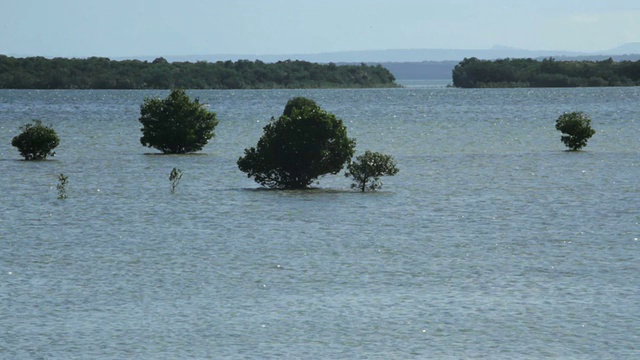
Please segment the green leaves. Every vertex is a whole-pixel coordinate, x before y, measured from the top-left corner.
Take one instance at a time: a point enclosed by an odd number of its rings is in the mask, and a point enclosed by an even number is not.
[[[151,62],[136,60],[115,61],[105,58],[93,57],[86,59],[73,59],[63,58],[47,59],[42,57],[17,58],[0,55],[0,68],[2,72],[0,78],[0,88],[77,89],[169,89],[176,88],[199,89],[228,89],[315,88],[349,88],[396,87],[395,78],[387,69],[379,65],[333,65],[313,63],[305,61],[280,61],[273,63],[246,60],[209,62],[169,62],[160,56]]]
[[[60,173],[58,177],[59,182],[56,186],[56,187],[58,191],[58,199],[66,199],[67,197],[66,190],[66,186],[68,182],[68,176],[66,176],[62,173]]]
[[[171,186],[171,194],[175,193],[177,186],[179,183],[181,179],[183,174],[181,170],[177,168],[174,167],[171,172],[169,178]]]
[[[557,119],[555,127],[565,135],[561,137],[561,141],[572,151],[578,150],[587,145],[587,141],[595,134],[595,130],[590,127],[591,120],[587,115],[581,112],[572,112],[570,113],[565,113]]]
[[[293,109],[301,109],[306,106],[311,107],[318,107],[317,103],[311,99],[306,98],[302,97],[296,97],[289,100],[284,108],[283,115],[290,117],[293,113]]]
[[[399,172],[393,159],[391,156],[376,152],[367,151],[362,155],[356,157],[356,161],[350,163],[347,167],[348,172],[344,173],[346,177],[351,177],[354,181],[351,186],[353,189],[357,189],[363,192],[367,190],[374,191],[382,187],[382,182],[378,179],[382,176],[393,176]]]
[[[12,140],[12,146],[17,147],[21,155],[27,160],[44,160],[48,156],[53,156],[56,154],[52,150],[59,145],[59,139],[55,131],[51,127],[43,126],[40,120],[34,120],[33,123],[28,123],[21,127],[22,133],[16,136]]]
[[[308,187],[315,179],[326,174],[337,174],[354,153],[355,140],[348,138],[346,128],[341,120],[334,115],[323,110],[310,99],[296,100],[297,104],[289,107],[290,101],[284,112],[290,112],[291,116],[283,115],[278,120],[272,118],[270,123],[264,127],[264,133],[255,148],[245,149],[245,155],[238,160],[239,169],[263,186],[271,188],[286,189],[299,189]]]
[[[514,59],[480,60],[476,58],[466,58],[456,65],[452,73],[453,86],[464,88],[539,87],[629,86],[640,85],[640,61],[614,61],[610,58],[602,61],[560,61],[550,58],[540,61],[532,59]]]
[[[215,113],[207,111],[200,103],[198,99],[192,102],[183,89],[172,90],[170,95],[164,100],[146,98],[141,108],[139,121],[143,126],[141,130],[143,134],[140,141],[144,146],[156,148],[164,153],[175,154],[181,154],[195,152],[201,150],[215,134],[213,131],[218,123]]]

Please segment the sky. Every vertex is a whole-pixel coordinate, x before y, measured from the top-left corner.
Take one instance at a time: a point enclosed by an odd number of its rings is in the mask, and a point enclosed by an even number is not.
[[[345,51],[399,49],[487,49],[497,45],[532,50],[555,50],[593,52],[614,48],[625,43],[640,41],[640,0],[0,0],[0,54],[13,56],[84,57],[94,56],[117,57],[228,54],[272,55],[277,54],[311,54]]]

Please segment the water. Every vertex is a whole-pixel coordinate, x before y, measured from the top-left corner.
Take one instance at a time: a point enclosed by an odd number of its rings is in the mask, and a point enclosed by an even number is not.
[[[330,359],[517,358],[634,359],[640,357],[640,221],[638,180],[640,176],[640,88],[526,89],[460,90],[425,84],[410,84],[404,89],[344,90],[190,91],[219,115],[216,136],[200,155],[161,156],[139,144],[139,107],[145,96],[165,96],[167,91],[0,91],[0,359],[222,359],[229,358]],[[254,146],[269,118],[280,114],[288,98],[307,95],[344,120],[360,154],[366,149],[394,155],[401,173],[384,181],[382,192],[361,194],[349,190],[350,180],[341,175],[322,178],[313,191],[265,191],[239,171],[235,163],[245,147]],[[53,126],[62,140],[55,157],[45,162],[24,162],[10,143],[22,124],[35,117]],[[566,152],[553,123],[563,111],[586,111],[597,133],[581,153]],[[69,176],[68,200],[57,200],[57,174]],[[171,194],[168,176],[174,166],[185,173],[175,194]]]

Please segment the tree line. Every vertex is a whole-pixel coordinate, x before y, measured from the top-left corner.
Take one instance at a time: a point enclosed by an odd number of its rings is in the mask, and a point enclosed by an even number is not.
[[[0,55],[0,89],[168,89],[177,88],[200,89],[261,89],[284,88],[357,88],[396,87],[395,78],[388,70],[380,65],[351,65],[321,64],[295,60],[280,61],[276,63],[265,63],[259,60],[253,61],[248,60],[208,62],[204,61],[193,62],[169,62],[163,58],[157,58],[151,62],[136,60],[117,61],[101,57],[93,57],[85,59],[69,58],[57,58],[49,59],[42,57],[17,58]]]
[[[640,86],[640,61],[625,61],[615,62],[610,58],[600,61],[558,61],[553,58],[549,58],[541,60],[525,59],[480,60],[476,58],[466,58],[455,67],[452,73],[454,86],[462,88],[545,87],[591,87],[614,86]]]

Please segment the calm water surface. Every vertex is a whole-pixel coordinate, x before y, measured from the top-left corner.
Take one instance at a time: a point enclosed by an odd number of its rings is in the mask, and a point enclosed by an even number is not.
[[[217,136],[199,155],[162,156],[140,145],[139,107],[146,96],[167,96],[165,91],[0,91],[0,359],[336,359],[513,358],[638,359],[640,350],[640,88],[528,89],[462,90],[430,85],[411,85],[402,89],[348,90],[188,91],[218,114]],[[235,163],[246,147],[254,146],[270,117],[280,115],[288,98],[307,95],[344,120],[360,154],[367,149],[394,155],[401,173],[384,181],[382,192],[361,194],[351,191],[345,176],[326,176],[310,191],[265,191],[239,171]],[[22,124],[36,117],[53,126],[62,140],[55,157],[44,162],[24,162],[10,143]],[[564,111],[586,111],[597,132],[583,152],[566,153],[553,124]],[[68,199],[58,201],[56,187],[59,172],[69,176]],[[175,194],[171,194],[168,176],[174,166],[185,173]]]

